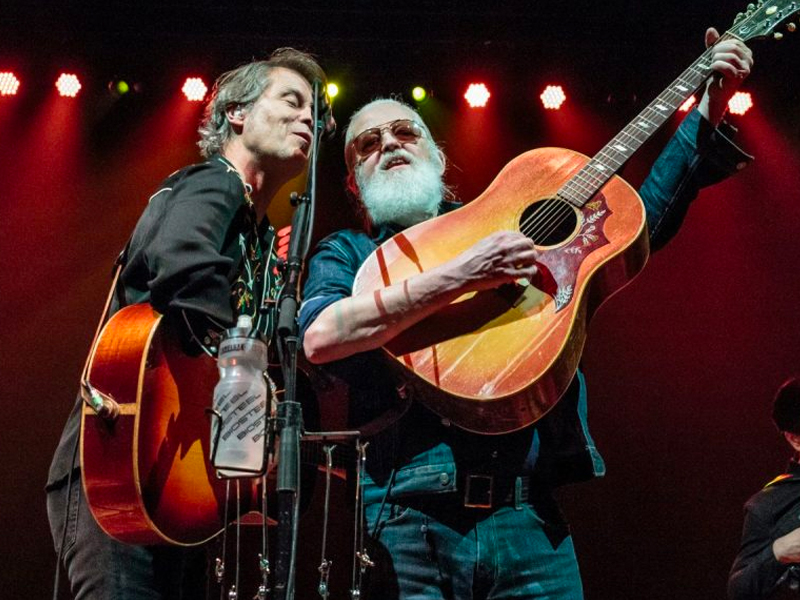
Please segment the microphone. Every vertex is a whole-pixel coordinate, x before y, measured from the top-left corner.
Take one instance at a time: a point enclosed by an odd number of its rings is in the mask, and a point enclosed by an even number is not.
[[[320,121],[319,125],[321,125],[324,129],[322,136],[323,141],[330,139],[335,135],[336,129],[336,122],[333,116],[332,107],[327,91],[326,87],[320,79],[315,81],[317,90],[317,104],[320,108],[318,113]]]
[[[331,107],[329,105],[326,110],[322,116],[322,121],[324,124],[324,130],[322,138],[324,140],[328,140],[334,137],[337,127],[336,122],[333,116]]]

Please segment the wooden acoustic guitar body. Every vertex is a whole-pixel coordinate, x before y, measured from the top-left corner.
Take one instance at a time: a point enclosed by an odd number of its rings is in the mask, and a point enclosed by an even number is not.
[[[646,263],[649,249],[644,207],[636,192],[616,175],[580,209],[555,196],[557,191],[588,162],[588,157],[562,148],[543,148],[524,153],[508,164],[481,196],[460,209],[409,228],[384,243],[364,262],[355,279],[353,294],[368,293],[394,284],[449,261],[488,235],[499,230],[522,231],[534,239],[541,254],[537,280],[466,295],[397,336],[385,349],[399,366],[416,377],[408,378],[418,400],[463,429],[486,434],[499,434],[517,430],[537,421],[555,405],[575,375],[585,340],[588,321],[598,305],[638,274]]]
[[[208,460],[210,423],[205,411],[211,404],[211,394],[218,377],[215,361],[208,356],[190,357],[182,352],[157,313],[149,304],[138,304],[124,308],[115,314],[104,327],[89,372],[89,380],[95,388],[113,397],[120,404],[120,415],[113,423],[103,420],[87,407],[83,409],[81,459],[86,496],[97,522],[111,536],[127,543],[142,544],[170,543],[184,545],[199,544],[217,534],[234,515],[224,515],[226,482],[217,478]]]

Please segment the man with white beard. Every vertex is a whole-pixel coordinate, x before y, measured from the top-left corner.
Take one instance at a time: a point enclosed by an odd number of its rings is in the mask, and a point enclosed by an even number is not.
[[[371,177],[363,175],[365,167],[362,163],[354,170],[356,185],[365,208],[374,224],[394,223],[402,227],[407,227],[436,216],[445,188],[442,176],[444,169],[444,159],[442,154],[431,147],[430,136],[424,123],[416,124],[415,119],[407,120],[401,119],[394,124],[395,133],[402,136],[404,127],[410,129],[404,134],[411,137],[427,135],[430,160],[417,160],[415,155],[401,146],[383,153],[378,166]],[[393,101],[378,101],[371,104],[377,108],[382,105],[382,112],[389,113],[398,112]],[[401,107],[398,114],[405,116]],[[412,168],[401,168],[408,165]]]
[[[586,386],[580,370],[556,406],[536,424],[510,434],[485,436],[462,431],[414,402],[401,417],[370,438],[362,486],[373,567],[369,571],[371,597],[385,599],[541,598],[571,600],[584,597],[570,532],[551,494],[555,486],[603,475],[605,468],[586,427]],[[454,208],[443,182],[446,161],[418,112],[396,100],[378,99],[357,110],[348,127],[345,146],[349,190],[359,202],[365,229],[339,231],[322,240],[310,262],[299,321],[307,359],[347,387],[350,426],[359,428],[401,405],[407,391],[387,366],[380,348],[400,333],[467,292],[493,288],[536,274],[538,253],[532,241],[520,232],[495,232],[449,262],[377,291],[352,296],[353,279],[364,260],[385,240],[407,227]],[[652,247],[661,246],[674,235],[699,187],[720,181],[751,159],[732,144],[721,121],[728,99],[751,69],[751,52],[737,40],[717,44],[712,62],[717,74],[697,109],[688,115],[658,160],[640,191],[646,209]],[[716,31],[706,41],[716,42]]]

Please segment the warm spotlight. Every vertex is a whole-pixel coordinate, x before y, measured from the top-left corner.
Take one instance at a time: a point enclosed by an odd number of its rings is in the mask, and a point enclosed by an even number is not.
[[[60,96],[73,98],[76,97],[82,86],[78,78],[75,74],[61,73],[55,84]]]
[[[563,87],[559,85],[548,85],[544,90],[540,96],[540,98],[545,109],[552,110],[559,110],[566,100],[566,96]]]
[[[190,77],[185,80],[182,90],[187,99],[192,102],[199,102],[203,100],[208,90],[208,88],[201,78],[197,77]]]
[[[11,72],[0,72],[0,96],[5,96],[16,95],[21,81]]]
[[[339,87],[336,83],[330,82],[332,83],[328,83],[326,90],[328,96],[331,100],[338,96],[339,92]]]
[[[728,104],[729,109],[732,114],[739,115],[744,115],[754,106],[751,94],[747,92],[738,91],[733,95]]]
[[[692,95],[685,101],[683,103],[678,109],[681,112],[688,112],[696,104],[697,100],[696,96]]]
[[[464,95],[464,97],[471,108],[476,108],[485,107],[491,95],[486,85],[482,83],[471,83]]]
[[[425,101],[428,95],[427,90],[423,87],[417,86],[412,89],[411,95],[413,99],[418,103]]]

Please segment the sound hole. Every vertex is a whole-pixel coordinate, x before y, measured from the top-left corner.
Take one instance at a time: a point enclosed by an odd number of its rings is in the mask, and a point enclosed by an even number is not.
[[[577,210],[567,202],[557,198],[549,198],[535,202],[524,210],[520,219],[520,231],[532,239],[537,246],[555,246],[570,238],[575,231],[578,224]]]

